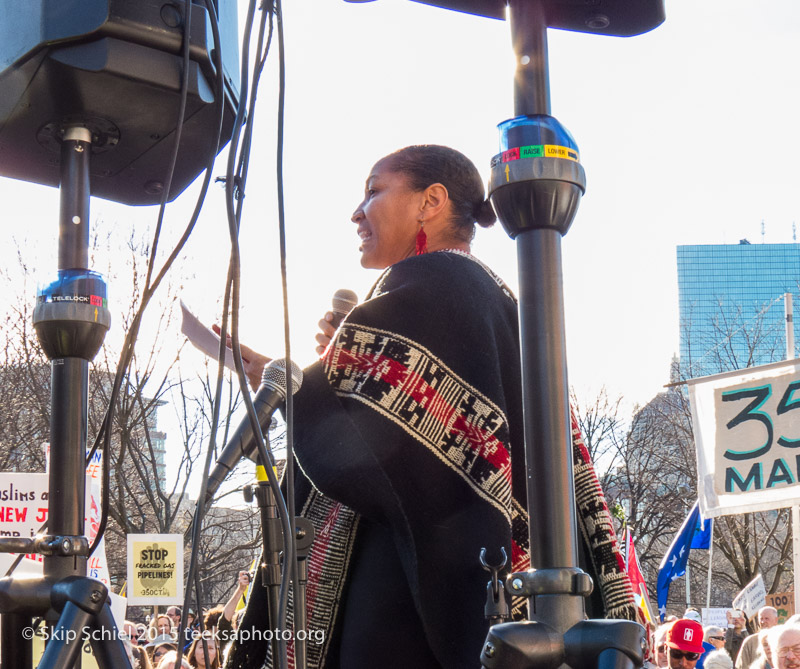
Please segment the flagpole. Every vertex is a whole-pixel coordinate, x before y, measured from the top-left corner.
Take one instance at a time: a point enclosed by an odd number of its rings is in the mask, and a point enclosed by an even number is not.
[[[686,596],[686,606],[687,610],[691,605],[690,592],[690,567],[687,559],[685,574]]]
[[[690,587],[690,567],[688,559],[688,555],[690,548],[687,547],[687,558],[685,566],[685,578],[686,604],[685,608],[688,609],[691,607]],[[686,502],[687,508],[687,512],[691,513],[693,507]],[[692,538],[690,535],[689,542],[690,547]]]
[[[800,610],[800,506],[793,504],[791,508],[792,524],[793,563],[794,581],[794,601],[795,611]],[[784,293],[785,317],[786,347],[786,359],[791,360],[795,358],[794,345],[793,311],[792,300],[792,293]]]
[[[714,528],[714,524],[712,521],[711,528],[711,533],[709,551],[708,574],[707,591],[707,595],[706,608],[710,608],[711,596],[712,573],[713,557],[714,545],[713,536]]]

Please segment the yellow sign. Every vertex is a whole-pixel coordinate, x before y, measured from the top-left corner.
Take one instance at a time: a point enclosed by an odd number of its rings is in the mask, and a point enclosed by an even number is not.
[[[166,605],[181,604],[183,600],[183,536],[178,534],[172,535],[143,534],[145,535],[128,535],[128,603],[135,605]]]

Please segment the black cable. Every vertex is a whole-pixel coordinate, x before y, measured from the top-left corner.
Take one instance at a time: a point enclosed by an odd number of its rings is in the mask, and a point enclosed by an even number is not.
[[[190,562],[187,577],[187,583],[192,584],[196,569],[199,541],[204,511],[211,457],[216,449],[216,438],[219,425],[219,413],[221,404],[222,382],[224,375],[224,363],[231,279],[231,266],[229,262],[223,306],[222,325],[218,358],[217,380],[212,407],[212,420],[205,468],[192,525]],[[244,30],[244,40],[241,91],[229,151],[229,163],[231,153],[235,153],[243,116],[243,111],[248,89],[246,68],[249,39],[256,4],[251,0]],[[191,588],[189,587],[185,596],[182,617],[183,622]],[[196,603],[199,612],[202,609],[199,599]]]
[[[253,81],[247,115],[247,121],[236,173],[237,183],[243,191],[247,180],[255,114],[255,107],[260,79],[272,41],[273,31],[273,11],[268,11],[262,18],[259,28],[256,53],[256,66],[253,73]],[[265,46],[264,43],[264,17],[269,19],[269,29]],[[240,198],[236,214],[240,219],[240,211],[244,198]]]
[[[264,467],[270,484],[276,495],[277,509],[284,537],[284,563],[294,564],[294,542],[285,539],[292,536],[293,518],[289,514],[273,469],[273,460],[264,442],[258,418],[253,407],[242,363],[238,329],[239,295],[241,263],[238,240],[249,160],[257,86],[265,62],[272,36],[272,12],[265,10],[259,28],[257,53],[253,79],[254,84],[246,119],[247,123],[237,164],[236,159],[240,135],[245,122],[244,111],[244,102],[248,97],[249,46],[251,37],[254,9],[254,2],[250,1],[244,32],[242,56],[241,96],[230,144],[226,177],[226,203],[231,241],[231,256],[224,300],[225,307],[220,335],[220,355],[223,356],[226,341],[227,307],[230,302],[231,316],[231,339],[234,362],[244,402],[257,444],[260,460]],[[285,569],[282,575],[279,599],[278,621],[273,621],[278,629],[285,626],[291,571]],[[276,660],[279,666],[286,666],[285,640],[280,639],[280,654]],[[267,16],[270,20],[270,28],[266,46],[264,46],[264,27]],[[196,517],[194,531],[199,532],[200,523]],[[221,389],[221,377],[218,377],[218,389]],[[200,498],[204,501],[205,494],[201,492]]]
[[[216,433],[218,427],[228,316],[228,305],[231,309],[232,345],[236,369],[245,404],[252,424],[254,414],[241,359],[241,352],[238,337],[238,319],[240,274],[240,261],[238,239],[248,166],[254,115],[255,95],[251,95],[248,115],[244,116],[244,104],[248,97],[249,46],[255,6],[252,2],[249,6],[244,32],[240,102],[237,112],[229,150],[228,169],[226,173],[226,205],[232,242],[231,258],[226,282],[219,354],[218,377],[215,395],[211,437],[205,471],[192,528],[192,549],[187,583],[195,583],[197,609],[201,608],[197,559],[202,522],[205,512],[205,503],[210,457],[215,449]],[[265,12],[260,23],[257,44],[257,66],[254,71],[254,93],[270,46],[272,32],[272,12]],[[272,460],[263,443],[259,451],[275,489],[279,486],[272,470]],[[282,581],[281,589],[283,609],[276,624],[282,626],[288,602],[288,572]],[[235,174],[233,168],[235,163],[240,134],[247,120],[241,152]],[[186,593],[182,615],[181,628],[185,626],[187,603],[190,599],[191,586]],[[278,510],[281,517],[284,533],[290,528],[285,525],[289,514],[284,510],[283,515],[279,504]],[[264,47],[264,29],[267,16],[270,20],[270,30]],[[260,425],[254,430],[257,438],[261,438]]]
[[[264,442],[259,421],[250,397],[241,359],[241,352],[238,334],[239,292],[240,280],[240,256],[238,242],[239,226],[243,202],[242,182],[234,178],[235,150],[238,145],[239,134],[243,120],[240,112],[235,123],[226,177],[226,201],[231,239],[231,336],[234,362],[242,389],[244,402],[255,438],[260,460],[264,468],[271,487],[276,493],[276,504],[284,538],[284,564],[294,562],[294,543],[292,539],[291,520],[272,466],[273,460]],[[278,621],[273,621],[278,629],[284,629],[288,604],[290,570],[284,569],[282,574],[279,600]],[[288,662],[285,650],[285,640],[279,639],[280,651],[276,660],[279,667],[286,667]],[[246,70],[249,59],[249,29],[243,52],[243,74]],[[234,200],[238,188],[239,200],[235,205]],[[250,10],[248,12],[248,22],[252,23]],[[262,27],[266,18],[266,13],[262,18]],[[246,80],[244,75],[242,86],[246,86]],[[247,124],[251,124],[253,119],[249,118]],[[263,27],[259,32],[263,37]],[[224,332],[220,339],[224,341]],[[250,149],[243,144],[243,149]],[[261,59],[260,51],[257,58]]]
[[[111,417],[117,401],[123,378],[133,357],[134,346],[145,310],[161,282],[183,248],[194,229],[205,199],[211,179],[213,167],[218,150],[224,111],[224,98],[217,96],[218,118],[216,141],[211,143],[204,178],[192,216],[183,234],[155,278],[150,282],[155,261],[155,251],[159,234],[157,234],[148,264],[148,280],[143,291],[141,304],[133,319],[123,345],[108,408],[94,444],[87,457],[87,467],[102,440],[104,444],[103,471],[103,493],[101,519],[97,534],[90,548],[90,554],[93,553],[104,533],[107,522],[110,495],[110,461]],[[178,123],[169,174],[165,182],[167,186],[163,193],[159,214],[158,233],[161,225],[179,149],[188,92],[191,1],[187,0],[187,18],[184,24],[183,73],[181,91],[181,103],[178,118]],[[217,76],[223,76],[220,69]]]
[[[197,577],[197,557],[200,533],[205,510],[204,503],[211,462],[215,449],[221,399],[222,380],[224,373],[224,349],[219,358],[218,380],[215,398],[212,407],[212,418],[210,439],[201,482],[201,488],[196,507],[193,522],[192,548],[187,576],[187,584],[191,584]],[[209,15],[215,49],[215,57],[214,64],[216,72],[216,100],[219,107],[219,127],[220,131],[224,112],[224,78],[222,58],[222,48],[217,14],[211,0],[204,0]],[[187,586],[184,598],[178,632],[180,636],[186,627],[188,619],[188,610],[191,597],[191,587]],[[199,617],[203,613],[198,580],[196,594],[196,608]],[[183,651],[183,643],[179,643],[176,665],[180,664]],[[223,325],[227,316],[226,312],[223,317]],[[207,174],[210,180],[211,169]],[[208,651],[204,643],[204,652]]]
[[[279,58],[279,76],[276,165],[280,244],[281,274],[283,299],[285,350],[286,364],[290,366],[291,356],[289,317],[289,305],[284,196],[283,163],[285,103],[286,88],[285,79],[284,18],[282,14],[282,0],[275,0]],[[287,372],[286,415],[286,462],[285,467],[286,495],[290,525],[291,553],[284,561],[284,569],[290,572],[296,590],[299,584],[298,566],[295,551],[295,516],[294,479],[294,457],[293,453],[294,435],[294,408],[293,393],[290,387],[289,375]],[[286,559],[290,560],[286,569]]]
[[[157,247],[170,188],[177,160],[188,95],[188,83],[191,11],[191,0],[185,0],[186,12],[183,35],[183,69],[181,81],[181,91],[175,139],[159,210],[153,244],[151,250],[142,302],[134,320],[124,342],[106,416],[103,422],[104,439],[103,452],[103,467],[101,517],[97,532],[90,548],[90,556],[95,551],[103,536],[107,525],[110,501],[110,472],[111,420],[122,383],[122,376],[126,373],[133,356],[133,347],[137,337],[144,309],[149,302],[148,293],[156,256]],[[87,460],[87,466],[96,449],[97,441]],[[118,461],[118,469],[123,464]]]

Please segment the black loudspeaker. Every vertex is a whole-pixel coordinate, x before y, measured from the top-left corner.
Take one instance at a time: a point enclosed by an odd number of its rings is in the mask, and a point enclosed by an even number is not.
[[[60,181],[59,146],[65,127],[85,125],[94,136],[90,165],[92,195],[126,204],[143,205],[160,203],[174,145],[180,100],[185,3],[153,0],[0,0],[0,175],[57,187]],[[214,43],[210,20],[205,3],[192,0],[188,99],[179,152],[168,200],[177,197],[203,169],[216,137]],[[229,141],[239,97],[239,66],[236,0],[215,0],[219,22],[225,87],[223,128],[219,148]]]
[[[546,26],[558,29],[611,36],[632,36],[641,34],[655,28],[665,20],[664,0],[528,0],[528,2],[539,2],[545,6]],[[509,0],[415,0],[418,2],[443,8],[490,18],[504,19]],[[366,0],[347,0],[353,2],[362,2]]]

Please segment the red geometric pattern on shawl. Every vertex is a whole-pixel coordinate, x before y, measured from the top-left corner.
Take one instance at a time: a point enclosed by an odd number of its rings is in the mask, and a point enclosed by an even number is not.
[[[510,519],[511,467],[508,444],[509,430],[506,418],[500,408],[461,379],[443,363],[419,345],[395,333],[344,323],[324,358],[324,367],[330,383],[339,397],[348,397],[362,402],[392,421],[422,443],[447,465],[473,486],[477,493]]]
[[[573,450],[573,471],[580,530],[589,547],[595,574],[595,586],[600,588],[607,618],[624,619],[640,622],[631,584],[625,568],[624,561],[608,507],[588,450],[583,439],[575,413],[571,411]]]
[[[329,634],[331,622],[336,617],[345,581],[345,576],[353,549],[358,522],[358,515],[344,505],[326,497],[313,489],[300,514],[312,522],[315,531],[314,548],[307,557],[308,578],[306,590],[307,639],[323,639],[322,643],[306,643],[307,667],[320,667],[331,642]],[[292,669],[296,666],[294,640],[287,642],[288,668]],[[294,613],[293,600],[290,593],[286,627],[294,629]],[[273,667],[270,646],[264,667]]]
[[[430,452],[471,485],[475,492],[503,514],[512,530],[511,571],[524,571],[530,568],[529,542],[526,509],[512,494],[508,423],[501,409],[490,400],[468,384],[422,346],[398,334],[344,322],[323,358],[324,369],[337,395],[362,402],[396,424],[428,448]],[[525,601],[514,598],[514,615],[524,616]]]

